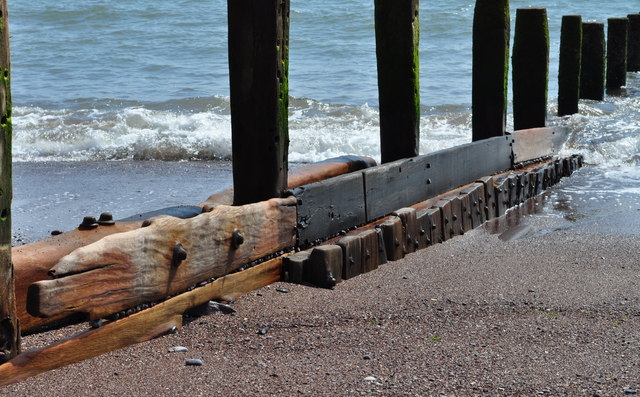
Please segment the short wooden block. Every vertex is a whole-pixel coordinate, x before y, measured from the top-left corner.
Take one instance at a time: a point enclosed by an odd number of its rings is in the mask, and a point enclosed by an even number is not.
[[[362,272],[368,272],[377,269],[380,264],[380,252],[377,232],[373,229],[369,229],[356,235],[361,238],[361,248]]]
[[[486,177],[480,178],[477,182],[483,184],[485,193],[484,204],[484,218],[486,222],[495,218],[496,211],[495,190],[493,184],[494,182],[493,177]]]
[[[564,162],[560,159],[556,159],[553,163],[555,168],[556,178],[558,182],[559,182],[564,175]]]
[[[472,198],[470,194],[462,194],[462,192],[458,198],[461,203],[461,213],[462,217],[461,234],[463,234],[473,229],[473,223],[472,216],[473,218]]]
[[[494,192],[496,204],[496,209],[495,216],[500,217],[504,215],[509,207],[509,181],[507,178],[503,178],[494,182]]]
[[[519,204],[517,197],[517,190],[518,178],[516,174],[511,174],[507,177],[508,185],[508,208],[514,207]]]
[[[535,197],[537,193],[536,194],[537,189],[536,187],[538,182],[537,179],[537,174],[535,171],[531,171],[527,173],[529,177],[529,198],[531,198]]]
[[[536,182],[535,193],[536,195],[540,194],[545,191],[544,176],[544,169],[540,168],[539,168],[535,170],[537,177],[536,175],[537,184]]]
[[[308,265],[308,263],[311,253],[310,249],[306,251],[302,251],[288,256],[283,259],[283,277],[284,281],[292,283],[302,283],[304,280],[305,269]]]
[[[453,221],[452,204],[450,200],[439,200],[435,206],[440,209],[441,221],[442,237],[442,241],[446,241],[450,239],[455,236],[453,225]]]
[[[331,288],[342,280],[343,251],[341,247],[337,245],[325,245],[314,248],[311,253],[308,264],[308,270],[306,273],[305,281],[317,286],[325,288]]]
[[[431,221],[429,216],[426,211],[420,211],[416,217],[418,231],[417,235],[418,239],[418,249],[423,249],[433,244],[432,240],[431,231]]]
[[[451,202],[451,218],[452,236],[455,236],[464,234],[463,223],[462,202],[458,196],[450,196],[445,198]]]
[[[564,158],[563,160],[562,158],[564,169],[564,176],[567,177],[571,176],[571,175],[573,172],[571,159],[569,158]]]
[[[416,214],[416,210],[413,208],[403,208],[393,212],[392,215],[398,216],[401,219],[403,227],[403,248],[405,254],[411,253],[417,250],[419,243],[417,236],[418,232]]]
[[[375,231],[377,236],[378,242],[378,261],[380,265],[386,264],[387,262],[387,257],[386,248],[385,244],[382,230],[376,226]]]
[[[530,185],[529,187],[530,182],[529,173],[519,173],[518,192],[518,197],[521,203],[522,203],[530,198]]]
[[[579,161],[578,157],[572,157],[571,160],[572,172],[573,172],[580,168]]]
[[[363,272],[362,259],[362,247],[361,238],[358,236],[346,236],[339,240],[338,244],[342,249],[343,255],[342,278],[346,280],[355,277]]]
[[[388,261],[393,261],[401,259],[404,257],[404,250],[402,242],[403,232],[402,222],[399,217],[393,216],[381,223],[378,227],[381,229]]]
[[[577,160],[578,164],[578,168],[582,168],[584,165],[584,156],[581,154],[576,154],[571,157],[578,159]]]

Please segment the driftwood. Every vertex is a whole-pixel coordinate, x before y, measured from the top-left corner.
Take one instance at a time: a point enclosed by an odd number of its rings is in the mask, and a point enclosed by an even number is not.
[[[55,279],[36,282],[28,288],[27,309],[31,315],[48,317],[79,312],[88,313],[91,320],[148,302],[157,300],[184,291],[191,286],[208,279],[225,275],[252,261],[295,245],[296,198],[290,197],[285,199],[273,199],[258,203],[234,207],[220,205],[210,212],[188,219],[165,217],[153,218],[148,226],[127,232],[110,235],[92,244],[77,249],[60,260],[49,272]]]
[[[280,280],[282,261],[281,257],[263,263],[246,270],[226,276],[204,286],[179,295],[157,305],[120,320],[108,323],[102,327],[84,332],[50,346],[25,352],[8,362],[0,366],[0,386],[9,385],[50,370],[68,365],[137,343],[146,341],[181,327],[182,323],[182,314],[189,309],[215,299],[232,300],[253,290]]]

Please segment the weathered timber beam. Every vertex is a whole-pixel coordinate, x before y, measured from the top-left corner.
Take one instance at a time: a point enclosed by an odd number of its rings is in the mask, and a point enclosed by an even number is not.
[[[513,146],[514,164],[522,163],[527,161],[534,160],[558,154],[569,134],[569,129],[566,127],[545,127],[514,131],[511,135],[513,138]]]
[[[26,309],[27,289],[34,282],[49,279],[48,272],[62,257],[81,247],[91,244],[109,235],[137,229],[142,225],[142,221],[147,218],[146,213],[139,216],[134,216],[107,226],[100,226],[91,230],[80,230],[76,229],[44,240],[12,248],[11,253],[14,265],[17,316],[20,321],[22,331],[28,332],[60,320],[64,315],[47,318],[36,317],[29,315]],[[341,156],[316,163],[301,166],[290,172],[288,184],[291,188],[329,178],[370,167],[376,165],[375,161],[369,157],[353,156]],[[221,204],[231,205],[233,198],[233,190],[228,190],[213,195],[206,201],[197,205],[207,212]]]
[[[165,217],[153,218],[146,227],[127,232],[110,235],[92,244],[77,249],[60,260],[49,272],[55,279],[36,282],[28,288],[27,309],[31,315],[46,317],[80,312],[88,314],[91,319],[103,317],[121,310],[164,298],[183,291],[191,286],[211,278],[223,276],[252,261],[295,245],[296,198],[290,197],[285,199],[275,199],[243,206],[219,206],[210,212],[188,219]]]
[[[0,387],[15,383],[47,371],[68,365],[134,344],[152,339],[182,326],[182,314],[189,309],[215,299],[231,300],[263,286],[280,280],[282,267],[282,256],[263,263],[246,270],[226,276],[206,285],[167,300],[155,306],[114,322],[110,322],[100,328],[89,330],[57,343],[43,348],[24,352],[10,361],[0,366]]]

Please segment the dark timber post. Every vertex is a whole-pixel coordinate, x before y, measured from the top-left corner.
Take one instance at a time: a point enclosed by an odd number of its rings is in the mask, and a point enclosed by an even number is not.
[[[383,163],[419,155],[419,146],[420,102],[419,81],[419,0],[375,0],[375,24],[380,116],[381,158]]]
[[[512,63],[513,61],[513,107],[514,129],[519,130],[540,127],[544,127],[546,123],[549,58],[549,34],[546,8],[521,8],[516,10],[516,22]]]
[[[288,57],[289,35],[289,0],[228,0],[229,52],[231,106],[233,172],[234,186],[234,205],[241,205],[280,196],[287,187],[288,149]]]
[[[578,15],[570,15],[562,17],[558,83],[558,115],[563,116],[578,113],[578,106],[580,94],[580,73],[581,59],[582,37],[582,17]]]
[[[581,99],[603,100],[604,96],[605,60],[605,50],[606,46],[605,42],[604,27],[604,23],[586,22],[583,25],[583,32],[582,53],[581,66],[580,95]]]
[[[609,90],[616,90],[626,85],[627,63],[627,49],[628,27],[628,18],[608,18],[607,42],[607,57],[606,88]]]
[[[472,84],[472,131],[473,141],[504,135],[506,131],[506,121],[509,57],[510,23],[509,0],[477,0],[475,6],[473,28],[473,61]]]
[[[10,60],[8,15],[7,0],[0,0],[0,63],[2,83],[0,87],[0,114],[1,118],[0,125],[0,364],[15,356],[20,351],[20,334],[15,305],[13,270],[11,259],[11,230],[12,170],[11,142],[12,136],[12,122],[11,118],[12,110],[10,82]]]
[[[640,14],[631,14],[627,16],[629,20],[628,39],[628,44],[627,51],[628,49],[627,60],[627,70],[633,72],[640,71]]]

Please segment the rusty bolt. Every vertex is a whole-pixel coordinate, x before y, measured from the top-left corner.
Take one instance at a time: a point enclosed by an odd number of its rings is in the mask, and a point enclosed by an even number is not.
[[[94,229],[98,227],[98,224],[95,218],[96,217],[87,216],[85,217],[84,217],[82,222],[78,227],[79,230],[89,230]]]
[[[100,216],[97,223],[100,225],[104,226],[108,226],[116,224],[111,213],[105,212],[101,214],[100,215]]]
[[[173,249],[172,266],[176,267],[180,265],[187,257],[187,253],[185,249],[183,247],[181,243],[176,243],[176,244]]]
[[[233,249],[238,249],[240,245],[244,244],[244,237],[237,228],[233,233],[232,235],[232,239],[231,244]]]

